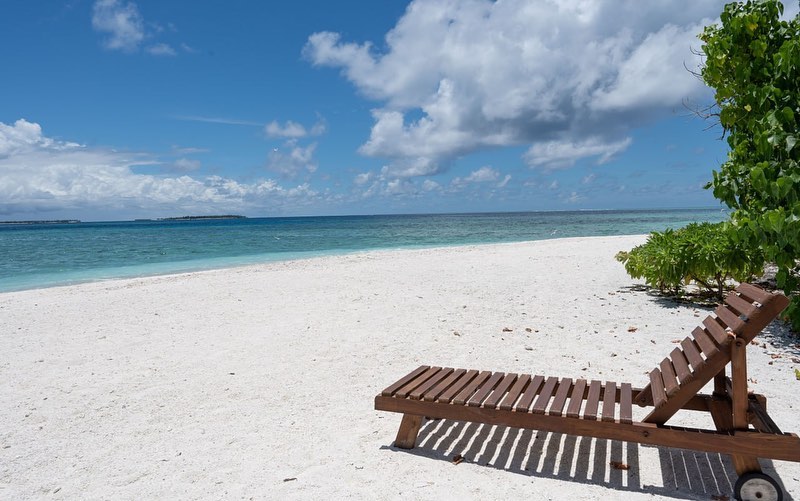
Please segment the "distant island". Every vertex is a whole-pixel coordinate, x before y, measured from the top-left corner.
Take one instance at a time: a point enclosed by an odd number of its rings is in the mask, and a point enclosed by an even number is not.
[[[173,217],[159,218],[155,220],[162,221],[183,221],[206,220],[233,219],[246,219],[246,216],[238,215],[201,215],[197,216],[189,216]]]
[[[79,220],[75,220],[72,219],[68,220],[39,220],[17,221],[0,221],[0,224],[5,225],[22,225],[45,224],[76,224],[82,222]]]

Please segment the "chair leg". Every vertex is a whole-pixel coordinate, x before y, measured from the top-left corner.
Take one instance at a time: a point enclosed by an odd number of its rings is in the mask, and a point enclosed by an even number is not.
[[[757,457],[753,456],[735,455],[731,455],[731,456],[737,475],[741,476],[750,473],[758,473],[762,471]]]
[[[399,448],[408,449],[413,449],[415,445],[416,439],[422,423],[423,417],[421,416],[409,414],[404,414],[396,437],[394,445]]]
[[[709,410],[714,421],[717,431],[730,431],[734,429],[733,422],[732,406],[730,400],[726,398],[715,398],[709,401]],[[757,457],[753,456],[737,455],[731,455],[732,461],[737,474],[741,476],[747,473],[754,473],[761,472],[760,464]]]

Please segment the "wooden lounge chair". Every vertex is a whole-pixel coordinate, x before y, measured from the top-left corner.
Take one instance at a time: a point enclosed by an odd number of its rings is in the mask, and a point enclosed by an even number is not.
[[[747,393],[746,349],[755,336],[787,306],[789,300],[781,294],[772,294],[750,284],[741,284],[702,324],[649,373],[649,384],[642,389],[634,388],[630,384],[533,375],[421,366],[391,385],[375,397],[375,409],[404,413],[395,442],[396,447],[409,449],[414,447],[424,417],[491,424],[718,453],[731,454],[738,477],[734,493],[741,499],[782,500],[783,494],[775,479],[761,473],[758,457],[800,462],[800,439],[796,434],[783,433],[766,413],[766,397]],[[680,409],[709,412],[717,430],[704,430],[666,425],[667,421]],[[632,419],[632,403],[653,408],[641,422]],[[713,379],[714,391],[709,396],[697,392]],[[726,366],[731,363],[731,377],[726,376]]]

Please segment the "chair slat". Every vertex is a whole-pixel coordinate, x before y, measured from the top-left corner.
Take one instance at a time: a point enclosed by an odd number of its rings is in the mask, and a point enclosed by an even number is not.
[[[536,414],[544,414],[546,408],[552,396],[559,379],[555,377],[549,377],[546,381],[542,390],[535,402],[533,407],[532,412]]]
[[[664,405],[667,401],[665,390],[661,373],[659,369],[655,368],[649,374],[651,389],[654,402],[654,406],[656,409]]]
[[[604,388],[602,416],[602,421],[611,422],[615,421],[616,393],[616,382],[607,381]]]
[[[707,360],[717,354],[718,350],[714,342],[706,331],[700,327],[696,327],[692,333],[694,338],[706,359]]]
[[[693,371],[697,371],[703,364],[703,360],[697,347],[693,340],[688,337],[681,342],[681,346],[683,349],[684,354],[691,367]]]
[[[548,414],[554,416],[561,416],[563,412],[563,409],[572,386],[572,378],[562,378],[556,391],[554,399]]]
[[[431,367],[417,377],[407,383],[395,392],[395,396],[406,398],[412,391],[432,377],[441,370],[441,367]]]
[[[492,373],[489,371],[481,371],[474,379],[468,383],[460,393],[452,400],[454,404],[460,405],[464,405],[469,398],[475,393],[476,389],[490,377]]]
[[[620,422],[627,424],[632,424],[632,388],[630,383],[622,383],[620,389],[620,400],[619,404],[620,410]]]
[[[593,380],[590,384],[589,392],[587,397],[586,404],[584,411],[584,418],[588,420],[597,420],[597,413],[602,385],[601,381]]]
[[[505,374],[501,372],[497,372],[492,374],[488,381],[482,384],[476,393],[468,400],[467,404],[472,407],[479,407],[491,391],[495,388],[499,381],[503,378]]]
[[[758,307],[752,303],[744,299],[735,292],[730,292],[724,301],[741,314],[745,315],[749,318],[756,312],[758,311]]]
[[[728,334],[725,329],[715,318],[709,316],[702,321],[705,328],[714,340],[721,346],[723,346],[730,342],[731,337]]]
[[[503,378],[494,390],[491,395],[488,396],[484,403],[484,408],[496,408],[497,405],[506,394],[509,388],[517,380],[517,374],[509,373]]]
[[[442,403],[448,403],[468,385],[478,374],[478,370],[470,370],[455,381],[453,385],[442,393],[439,397],[436,398],[436,401]]]
[[[671,358],[678,380],[681,385],[691,380],[692,374],[684,354],[679,348],[675,348],[671,353]]]
[[[453,372],[453,368],[443,368],[431,377],[424,383],[419,386],[409,394],[409,398],[421,400],[423,395]]]
[[[736,290],[746,297],[758,302],[763,305],[767,303],[771,298],[772,294],[759,288],[747,283],[743,283],[738,286]]]
[[[714,311],[718,318],[720,320],[735,333],[740,334],[744,328],[745,322],[732,311],[727,305],[724,304],[717,307]]]
[[[531,382],[525,390],[514,409],[520,412],[527,412],[531,404],[538,393],[544,381],[544,377],[540,375],[535,375]]]
[[[382,391],[381,394],[383,396],[392,396],[395,392],[397,390],[427,370],[430,366],[422,365],[397,381]]]
[[[577,379],[575,382],[567,410],[567,417],[574,418],[580,418],[580,409],[584,399],[584,394],[586,390],[587,381],[583,379]]]
[[[680,387],[677,381],[677,378],[671,361],[669,358],[665,358],[659,365],[662,374],[662,378],[664,383],[667,396],[672,396]]]
[[[528,384],[531,379],[530,375],[525,374],[520,376],[519,377],[511,389],[501,403],[498,408],[502,410],[511,410],[513,406]]]
[[[435,401],[438,397],[454,384],[455,384],[462,375],[466,373],[466,369],[455,369],[449,376],[423,395],[422,400],[430,402]]]

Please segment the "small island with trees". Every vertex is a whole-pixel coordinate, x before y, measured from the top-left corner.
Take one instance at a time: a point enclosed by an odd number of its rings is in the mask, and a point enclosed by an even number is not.
[[[136,219],[135,222],[160,221],[189,221],[212,220],[244,219],[248,217],[241,215],[194,215],[192,216],[166,217],[151,219]]]
[[[0,225],[35,225],[39,224],[46,225],[71,224],[76,224],[81,223],[81,220],[70,219],[68,220],[37,220],[15,221],[0,221]]]

